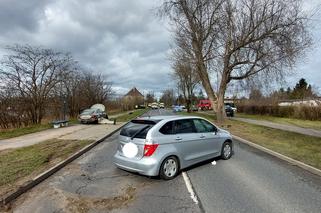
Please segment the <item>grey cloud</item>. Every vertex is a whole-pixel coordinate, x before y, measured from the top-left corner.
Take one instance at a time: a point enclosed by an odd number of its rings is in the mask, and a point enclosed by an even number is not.
[[[170,88],[174,85],[169,76],[171,70],[167,56],[171,39],[170,32],[168,32],[166,24],[155,17],[155,7],[159,6],[162,1],[137,0],[27,0],[0,0],[0,46],[16,43],[28,43],[34,45],[41,45],[63,51],[71,52],[76,59],[85,67],[95,72],[100,72],[107,75],[117,90],[123,92],[134,86],[146,91],[152,90],[159,92],[166,88]],[[321,83],[312,76],[319,76],[317,68],[321,66],[320,61],[321,52],[315,50],[314,54],[307,56],[313,58],[305,64],[301,62],[298,66],[298,70],[305,70],[298,72],[298,75],[310,76],[316,85]],[[316,31],[315,36],[320,35],[320,26]],[[5,53],[1,49],[0,56]]]
[[[28,31],[32,31],[36,30],[38,25],[38,21],[43,15],[43,9],[44,5],[50,1],[45,0],[41,1],[37,0],[30,0],[26,1],[16,0],[0,0],[0,20],[1,24],[0,31],[2,34],[15,29],[23,29]]]
[[[168,32],[164,26],[154,15],[154,9],[158,3],[144,0],[134,1],[123,0],[117,1],[102,1],[98,0],[90,1],[85,0],[71,1],[58,0],[44,3],[36,2],[37,7],[30,7],[30,12],[29,17],[25,19],[30,25],[18,22],[25,17],[20,15],[21,8],[25,8],[24,4],[20,5],[11,9],[17,14],[13,15],[18,18],[15,23],[9,23],[12,27],[7,36],[0,36],[0,40],[1,44],[7,43],[30,43],[36,45],[41,45],[51,47],[59,50],[71,52],[82,65],[96,72],[101,72],[109,76],[110,80],[114,82],[115,87],[121,87],[128,88],[135,86],[145,89],[159,89],[164,83],[169,81],[169,73],[168,63],[166,59],[170,37]],[[4,3],[6,7],[10,7],[9,1]],[[25,26],[24,30],[17,31],[21,26]],[[42,15],[34,16],[38,13]]]

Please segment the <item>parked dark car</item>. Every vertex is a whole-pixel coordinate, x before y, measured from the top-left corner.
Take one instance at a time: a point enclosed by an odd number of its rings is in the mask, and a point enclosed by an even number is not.
[[[233,108],[229,105],[225,105],[225,110],[227,118],[228,117],[234,117],[234,112]]]
[[[86,109],[78,116],[78,120],[82,123],[97,123],[104,118],[108,119],[108,116],[105,110],[105,106],[101,104],[96,104],[91,107],[92,108]]]
[[[145,109],[147,107],[144,105],[135,105],[135,109]]]
[[[99,120],[104,117],[103,113],[98,109],[85,109],[79,116],[78,118],[81,123],[98,123]]]

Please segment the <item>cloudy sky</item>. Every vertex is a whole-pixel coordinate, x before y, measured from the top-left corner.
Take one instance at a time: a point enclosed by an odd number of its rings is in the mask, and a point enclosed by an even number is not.
[[[116,91],[122,93],[134,86],[143,91],[151,90],[158,92],[173,86],[169,74],[171,69],[168,60],[168,56],[171,40],[171,36],[166,23],[155,16],[155,8],[162,2],[157,0],[49,0],[0,0],[0,59],[5,53],[3,47],[14,43],[40,45],[62,51],[71,52],[76,59],[85,67],[95,72],[101,72],[107,75],[112,82]],[[305,78],[316,87],[321,88],[321,16],[319,11],[314,17],[313,23],[314,49],[309,52],[306,57],[299,62],[296,68],[297,74],[288,78],[288,83],[291,87],[301,77]],[[321,0],[307,0],[303,7],[307,10],[314,10],[320,4]]]

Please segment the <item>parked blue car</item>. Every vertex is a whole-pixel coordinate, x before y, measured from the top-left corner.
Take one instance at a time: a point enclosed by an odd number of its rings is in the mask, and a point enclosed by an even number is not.
[[[183,111],[183,107],[178,105],[174,105],[173,108],[173,112],[182,112]]]

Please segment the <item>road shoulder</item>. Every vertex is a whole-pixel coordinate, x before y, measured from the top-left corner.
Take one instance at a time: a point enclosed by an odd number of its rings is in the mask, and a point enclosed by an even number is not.
[[[294,165],[295,165],[312,173],[321,177],[321,170],[306,164],[302,162],[291,158],[274,151],[247,140],[237,136],[233,135],[233,138],[252,147],[253,147],[280,159],[286,161],[291,164]]]

